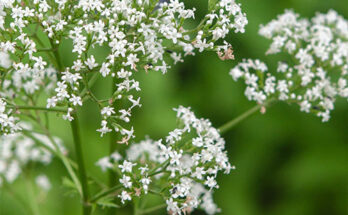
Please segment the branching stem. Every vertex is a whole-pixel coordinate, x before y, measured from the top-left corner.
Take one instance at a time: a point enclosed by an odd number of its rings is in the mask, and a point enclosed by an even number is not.
[[[67,109],[61,108],[48,108],[44,107],[32,106],[14,106],[15,109],[22,110],[38,110],[48,112],[59,112],[66,113],[67,111]]]

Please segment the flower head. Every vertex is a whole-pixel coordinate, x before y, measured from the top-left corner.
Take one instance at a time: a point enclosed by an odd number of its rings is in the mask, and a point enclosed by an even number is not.
[[[278,63],[277,74],[269,72],[266,64],[258,60],[244,60],[231,70],[230,74],[235,81],[243,79],[246,85],[245,96],[250,100],[256,101],[257,103],[262,104],[269,100],[274,99],[298,104],[302,112],[313,113],[322,118],[322,121],[328,121],[330,117],[330,113],[334,108],[335,100],[340,97],[346,99],[348,98],[348,87],[347,83],[348,79],[348,21],[331,9],[327,14],[318,14],[311,20],[299,18],[299,15],[288,9],[284,14],[280,15],[274,20],[260,28],[259,34],[273,41],[272,42],[266,54],[274,54],[283,52],[292,57],[292,61],[286,62],[282,61]]]

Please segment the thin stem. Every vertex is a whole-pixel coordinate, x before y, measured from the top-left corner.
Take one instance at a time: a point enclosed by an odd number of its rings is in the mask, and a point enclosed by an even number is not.
[[[82,145],[81,143],[79,127],[78,118],[76,113],[73,113],[72,115],[74,119],[70,122],[73,135],[74,142],[77,160],[78,168],[80,176],[80,179],[82,187],[83,207],[83,215],[87,215],[91,214],[91,208],[88,201],[89,201],[88,183],[87,178],[86,172],[83,159]]]
[[[90,79],[89,79],[88,83],[81,92],[81,97],[84,97],[87,93],[89,88],[90,89],[92,87],[97,80],[98,78],[98,73],[94,73]]]
[[[139,210],[139,199],[138,198],[134,198],[133,203],[134,203],[133,206],[134,204],[133,211],[133,215],[140,215]]]
[[[151,171],[150,170],[149,177],[150,177],[158,174],[163,172],[170,164],[170,160],[168,159],[167,161],[163,162],[160,166],[156,167]],[[156,170],[158,169],[160,168],[160,170]]]
[[[222,134],[228,131],[244,120],[258,111],[262,109],[261,108],[268,106],[272,101],[273,103],[273,99],[272,99],[262,104],[257,105],[250,109],[245,112],[232,120],[226,123],[219,128],[220,133]]]
[[[208,19],[208,17],[204,17],[206,18],[202,19],[198,26],[195,28],[190,30],[183,33],[185,35],[197,32],[201,29],[204,24]]]
[[[248,110],[242,114],[230,121],[226,123],[219,128],[220,132],[220,133],[224,133],[231,129],[241,122],[242,121],[250,116],[261,109],[262,105],[257,105],[252,108]]]
[[[156,206],[146,209],[142,210],[139,214],[149,214],[161,209],[165,208],[167,205],[168,204],[163,204]]]
[[[39,140],[33,135],[30,133],[37,133],[36,131],[25,130],[21,130],[21,133],[25,136],[26,136],[31,139],[37,144],[41,147],[47,150],[51,153],[54,154],[59,157],[59,152],[56,151],[50,147]],[[38,133],[40,134],[44,135],[44,133]]]
[[[118,137],[116,133],[112,132],[110,135],[109,144],[109,155],[110,157],[112,153],[114,153],[117,148],[117,144],[116,142]],[[108,172],[109,176],[109,187],[113,187],[116,186],[117,182],[117,175],[111,168]],[[112,82],[111,91],[112,89],[111,96],[115,92],[117,88],[116,86],[117,82],[116,78],[113,78]],[[116,208],[110,208],[108,212],[109,215],[111,215],[115,214],[116,210]],[[114,102],[113,107],[113,108],[117,108]]]
[[[37,41],[40,46],[45,47],[44,43],[43,43],[39,37],[38,37],[36,33],[34,33],[31,37]],[[51,63],[56,63],[56,62],[55,58],[51,55],[51,52],[44,52],[47,53],[48,58],[53,62]]]
[[[112,132],[110,136],[109,143],[109,155],[110,157],[112,153],[114,153],[117,147],[116,140],[117,142],[117,134],[113,132]],[[109,173],[109,183],[110,187],[115,186],[116,173],[115,175],[114,171],[110,170]],[[116,86],[117,82],[116,78],[113,78],[112,85],[111,89],[112,89],[111,95],[112,94],[116,91]],[[115,104],[113,104],[113,108],[117,108]]]
[[[59,112],[66,113],[67,111],[66,109],[60,108],[48,108],[44,107],[30,106],[15,106],[13,107],[19,110],[39,110],[47,112]]]
[[[58,70],[59,70],[58,74],[59,76],[61,71],[62,73],[62,66],[60,60],[60,56],[58,50],[54,51],[53,52],[55,57],[57,61]]]
[[[120,184],[118,185],[117,185],[108,190],[102,192],[98,194],[94,197],[91,200],[92,204],[93,203],[102,198],[105,196],[106,196],[120,189],[123,186]]]
[[[71,163],[68,158],[63,155],[58,146],[55,142],[51,135],[47,132],[45,133],[54,147],[56,149],[55,150],[43,143],[28,131],[22,131],[22,133],[26,136],[27,136],[33,140],[42,147],[48,150],[52,153],[57,155],[58,157],[63,163],[76,187],[81,196],[82,194],[82,190],[81,185],[71,165]]]
[[[61,73],[63,68],[60,60],[60,56],[58,48],[55,44],[53,40],[51,39],[49,39],[52,49],[54,57],[55,57],[57,65],[58,68],[57,68],[59,72],[58,75],[60,75],[60,71]]]

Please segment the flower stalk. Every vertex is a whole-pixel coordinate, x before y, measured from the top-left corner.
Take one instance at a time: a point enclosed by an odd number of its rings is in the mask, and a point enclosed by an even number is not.
[[[50,108],[35,106],[15,106],[15,109],[20,110],[36,110],[48,112],[57,112],[66,113],[67,111],[66,109],[62,108]]]
[[[121,187],[122,189],[122,185],[120,184],[118,185],[117,185],[113,187],[112,188],[105,191],[103,191],[95,196],[95,197],[92,198],[90,202],[93,203],[97,202],[100,199],[120,189]]]
[[[241,122],[243,121],[254,114],[255,113],[268,106],[275,100],[271,99],[270,100],[262,104],[259,104],[251,108],[243,113],[237,117],[226,123],[219,128],[219,130],[221,134],[225,133],[233,128]]]

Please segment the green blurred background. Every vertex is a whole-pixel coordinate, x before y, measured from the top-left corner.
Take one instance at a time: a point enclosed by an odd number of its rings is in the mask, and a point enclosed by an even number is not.
[[[347,101],[338,100],[329,123],[321,123],[320,118],[300,112],[298,107],[279,103],[268,109],[265,115],[257,114],[224,135],[231,162],[238,168],[229,175],[222,175],[219,179],[220,189],[215,192],[215,200],[222,210],[221,214],[234,215],[339,215],[348,214],[348,108]],[[316,11],[323,12],[333,9],[346,18],[348,17],[348,1],[342,0],[239,0],[249,20],[245,34],[231,34],[227,40],[234,46],[236,61],[221,62],[215,53],[206,53],[186,58],[185,63],[174,66],[166,76],[154,71],[147,74],[140,72],[135,75],[141,84],[142,108],[135,111],[132,119],[136,133],[136,142],[148,135],[154,139],[162,138],[175,127],[175,114],[171,109],[180,105],[191,106],[197,116],[211,119],[216,128],[255,105],[244,97],[244,85],[234,82],[228,74],[230,68],[243,58],[259,58],[271,64],[273,58],[266,58],[264,54],[270,42],[257,34],[258,26],[268,22],[287,8],[292,8],[302,16],[312,17]],[[36,167],[35,172],[46,171],[54,186],[44,198],[40,198],[41,215],[75,215],[80,213],[80,202],[76,196],[67,194],[67,190],[61,186],[62,176],[66,174],[60,162],[56,160],[49,167]],[[85,158],[88,171],[93,175],[103,181],[107,181],[107,175],[102,173],[94,163],[108,152],[108,137],[101,139],[95,131],[100,125],[97,106],[89,105],[81,110],[80,114]],[[0,215],[24,215],[29,213],[7,193],[0,190]],[[54,134],[62,138],[74,157],[73,147],[69,125],[59,117],[51,116],[51,126]],[[206,12],[206,1],[186,1],[187,5],[196,7],[198,12],[197,21]],[[110,83],[101,82],[95,90],[99,96],[111,91]],[[23,187],[23,180],[17,180],[12,187],[26,199],[26,193]],[[71,54],[61,50],[63,58],[68,62]],[[197,211],[193,214],[204,214]],[[102,210],[98,214],[106,214]],[[164,210],[157,214],[165,214]]]

